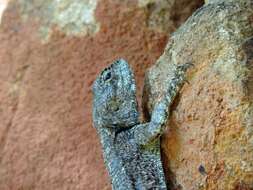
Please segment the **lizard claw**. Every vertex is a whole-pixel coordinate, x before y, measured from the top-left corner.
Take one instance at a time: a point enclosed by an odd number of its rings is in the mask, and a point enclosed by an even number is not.
[[[178,69],[179,69],[184,72],[189,68],[192,67],[196,66],[192,63],[190,62],[188,62],[184,64],[180,64],[178,67]]]
[[[183,80],[188,84],[190,84],[190,83],[187,79]]]

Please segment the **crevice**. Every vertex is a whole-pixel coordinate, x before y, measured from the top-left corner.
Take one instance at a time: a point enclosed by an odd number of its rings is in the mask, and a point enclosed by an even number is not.
[[[6,126],[1,139],[0,140],[0,164],[2,164],[3,157],[4,153],[4,149],[5,145],[6,145],[10,130],[13,125],[13,121],[15,120],[20,103],[20,89],[23,83],[23,81],[26,75],[27,71],[29,67],[28,65],[24,65],[19,72],[16,72],[20,74],[18,78],[19,83],[17,96],[16,101],[16,102],[12,108],[12,116]],[[15,79],[14,83],[17,83],[17,79]]]

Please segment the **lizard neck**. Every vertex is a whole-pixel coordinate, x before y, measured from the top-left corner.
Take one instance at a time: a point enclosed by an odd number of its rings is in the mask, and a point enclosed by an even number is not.
[[[106,147],[110,147],[113,146],[114,139],[116,135],[116,131],[107,127],[100,127],[99,129],[98,127],[98,132],[100,136],[101,140],[101,142],[103,146],[104,150]]]

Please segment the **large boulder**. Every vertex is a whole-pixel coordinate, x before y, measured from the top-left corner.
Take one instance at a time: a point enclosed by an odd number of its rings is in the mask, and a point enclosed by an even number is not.
[[[193,190],[222,190],[253,189],[253,11],[253,5],[251,0],[231,0],[227,1],[212,1],[195,12],[172,36],[163,54],[147,74],[143,100],[144,110],[148,119],[155,103],[161,99],[171,78],[173,71],[173,65],[191,62],[195,66],[189,70],[187,74],[188,83],[183,86],[171,109],[171,117],[168,123],[168,129],[163,137],[162,143],[164,164],[172,189]]]
[[[121,57],[127,59],[133,68],[137,79],[138,89],[142,88],[144,72],[162,53],[170,33],[190,15],[201,4],[201,0],[194,1],[187,6],[176,6],[180,11],[176,17],[171,17],[167,14],[158,19],[163,12],[163,7],[175,9],[172,5],[176,2],[164,0],[158,2],[146,3],[130,0],[63,0],[59,1],[45,0],[11,0],[1,19],[0,32],[0,146],[0,190],[25,189],[45,189],[50,190],[63,189],[110,189],[110,182],[103,163],[101,147],[91,120],[91,86],[97,74],[107,65],[117,58]],[[138,97],[141,98],[141,90],[138,90]],[[189,0],[180,0],[187,3]]]

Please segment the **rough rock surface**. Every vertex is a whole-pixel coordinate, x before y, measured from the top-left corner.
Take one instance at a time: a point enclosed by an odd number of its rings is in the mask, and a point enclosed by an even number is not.
[[[190,190],[224,190],[253,189],[253,64],[253,4],[251,0],[233,1],[231,0],[217,3],[213,2],[204,6],[193,14],[184,25],[177,30],[170,39],[165,51],[154,66],[147,73],[145,88],[144,108],[147,117],[155,102],[159,100],[171,75],[170,68],[172,64],[181,64],[191,62],[196,66],[187,74],[189,83],[185,85],[173,106],[171,119],[168,124],[168,130],[163,138],[164,161],[170,183],[175,189]]]
[[[197,7],[195,6],[200,7],[203,3],[204,2],[197,0],[144,0],[139,0],[138,3],[139,6],[145,8],[147,12],[148,18],[147,23],[149,27],[158,30],[165,32],[168,34],[172,32],[182,24],[185,20],[185,19],[189,17],[189,13]]]
[[[0,25],[1,23],[2,15],[8,3],[8,0],[1,0],[0,3]]]
[[[91,123],[91,85],[96,75],[108,64],[118,57],[126,58],[132,66],[135,73],[140,97],[143,78],[145,70],[161,55],[169,35],[149,26],[149,11],[148,6],[139,6],[138,1],[128,0],[73,1],[65,0],[55,2],[47,0],[14,0],[9,3],[8,7],[4,13],[0,27],[0,142],[0,190],[25,189],[96,189],[101,190],[110,188],[107,172],[104,167],[99,139]],[[201,1],[195,1],[196,4],[183,12],[182,18],[187,18],[196,7],[200,5]],[[75,8],[81,2],[90,3],[87,9],[83,3],[84,13],[84,19],[78,8],[76,13]],[[86,22],[81,24],[79,18]],[[179,5],[177,10],[181,10]]]

